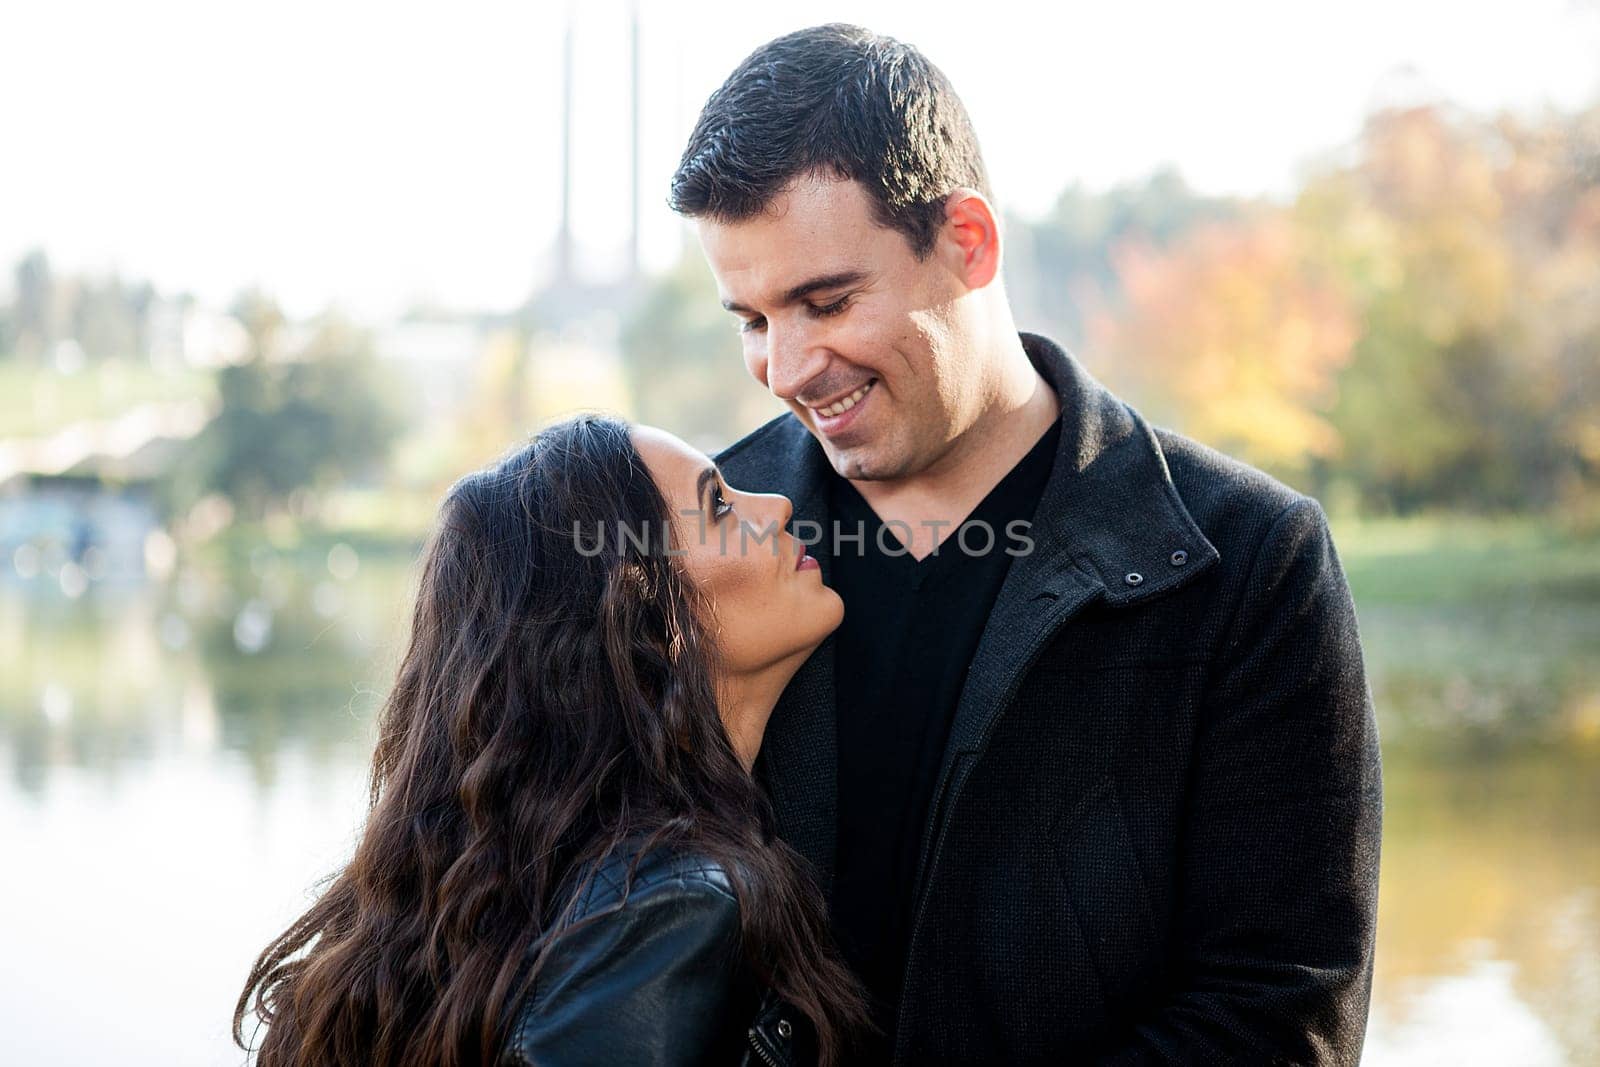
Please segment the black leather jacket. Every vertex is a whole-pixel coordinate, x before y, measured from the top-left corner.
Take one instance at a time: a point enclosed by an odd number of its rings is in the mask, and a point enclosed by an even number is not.
[[[501,1067],[584,1065],[800,1067],[814,1058],[802,1017],[752,976],[741,955],[738,904],[725,871],[712,860],[659,849],[640,859],[629,888],[625,875],[636,854],[613,855],[598,870],[577,907],[572,925],[555,940],[498,1061]]]

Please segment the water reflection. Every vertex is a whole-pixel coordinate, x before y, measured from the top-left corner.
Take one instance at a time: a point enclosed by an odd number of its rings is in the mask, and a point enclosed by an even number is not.
[[[145,583],[97,584],[82,597],[57,596],[42,573],[38,582],[0,586],[0,645],[7,666],[0,684],[0,718],[16,784],[23,793],[38,794],[53,767],[95,768],[115,777],[122,761],[144,761],[176,739],[215,738],[216,749],[244,752],[260,784],[271,781],[275,756],[285,742],[303,743],[313,761],[327,762],[337,750],[359,754],[367,743],[368,724],[389,672],[409,575],[404,559],[393,558],[359,578],[352,548],[341,546],[349,558],[333,557],[337,578],[267,550],[252,551],[248,569],[191,567],[165,585]]]
[[[308,890],[347,853],[360,816],[372,716],[392,675],[414,579],[408,553],[341,545],[261,547],[207,561],[168,561],[164,581],[89,579],[76,596],[60,580],[67,558],[15,560],[0,585],[0,833],[24,859],[22,876],[0,880],[5,923],[8,966],[0,976],[0,1021],[18,1063],[71,1062],[60,1034],[99,1035],[131,1065],[238,1062],[225,1037],[233,999],[251,955],[303,905]],[[1383,725],[1387,795],[1378,959],[1367,1063],[1588,1063],[1600,1043],[1600,655],[1600,595],[1448,604],[1362,603],[1361,624]]]
[[[1373,1026],[1380,1043],[1445,1035],[1444,1018],[1469,1019],[1474,1051],[1467,1059],[1441,1058],[1436,1044],[1431,1062],[1590,1062],[1600,1045],[1600,807],[1600,759],[1559,749],[1441,763],[1391,754],[1384,767],[1387,792]],[[1519,1050],[1536,1023],[1541,1037],[1526,1048],[1552,1044],[1568,1058],[1549,1061]],[[1495,1042],[1514,1040],[1518,1043],[1494,1055]]]

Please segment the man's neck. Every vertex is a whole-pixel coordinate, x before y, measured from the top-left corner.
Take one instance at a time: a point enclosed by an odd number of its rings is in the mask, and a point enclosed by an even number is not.
[[[994,397],[975,421],[939,460],[914,476],[892,481],[852,480],[852,484],[884,522],[902,522],[911,528],[910,555],[919,560],[929,555],[954,530],[1025,455],[1060,415],[1059,399],[1051,385],[1036,370],[1019,344],[1003,361],[1003,373]],[[897,526],[888,527],[898,535],[902,532]]]

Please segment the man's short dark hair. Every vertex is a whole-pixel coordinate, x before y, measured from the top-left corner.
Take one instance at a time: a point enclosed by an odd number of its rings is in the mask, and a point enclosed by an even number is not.
[[[919,259],[928,255],[945,220],[944,203],[953,188],[969,187],[991,196],[978,144],[966,110],[943,73],[913,47],[853,25],[831,24],[797,31],[765,43],[742,62],[704,106],[671,184],[670,207],[682,215],[736,223],[758,215],[799,176],[818,171],[861,182],[874,201],[878,222],[903,233]]]

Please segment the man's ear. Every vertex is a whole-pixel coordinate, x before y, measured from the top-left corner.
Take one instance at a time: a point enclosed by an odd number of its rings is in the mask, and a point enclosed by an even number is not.
[[[950,255],[951,264],[970,289],[984,288],[999,276],[1001,264],[1001,239],[998,220],[993,207],[985,196],[976,190],[963,187],[952,191],[947,197],[945,205],[946,220],[939,239]]]

